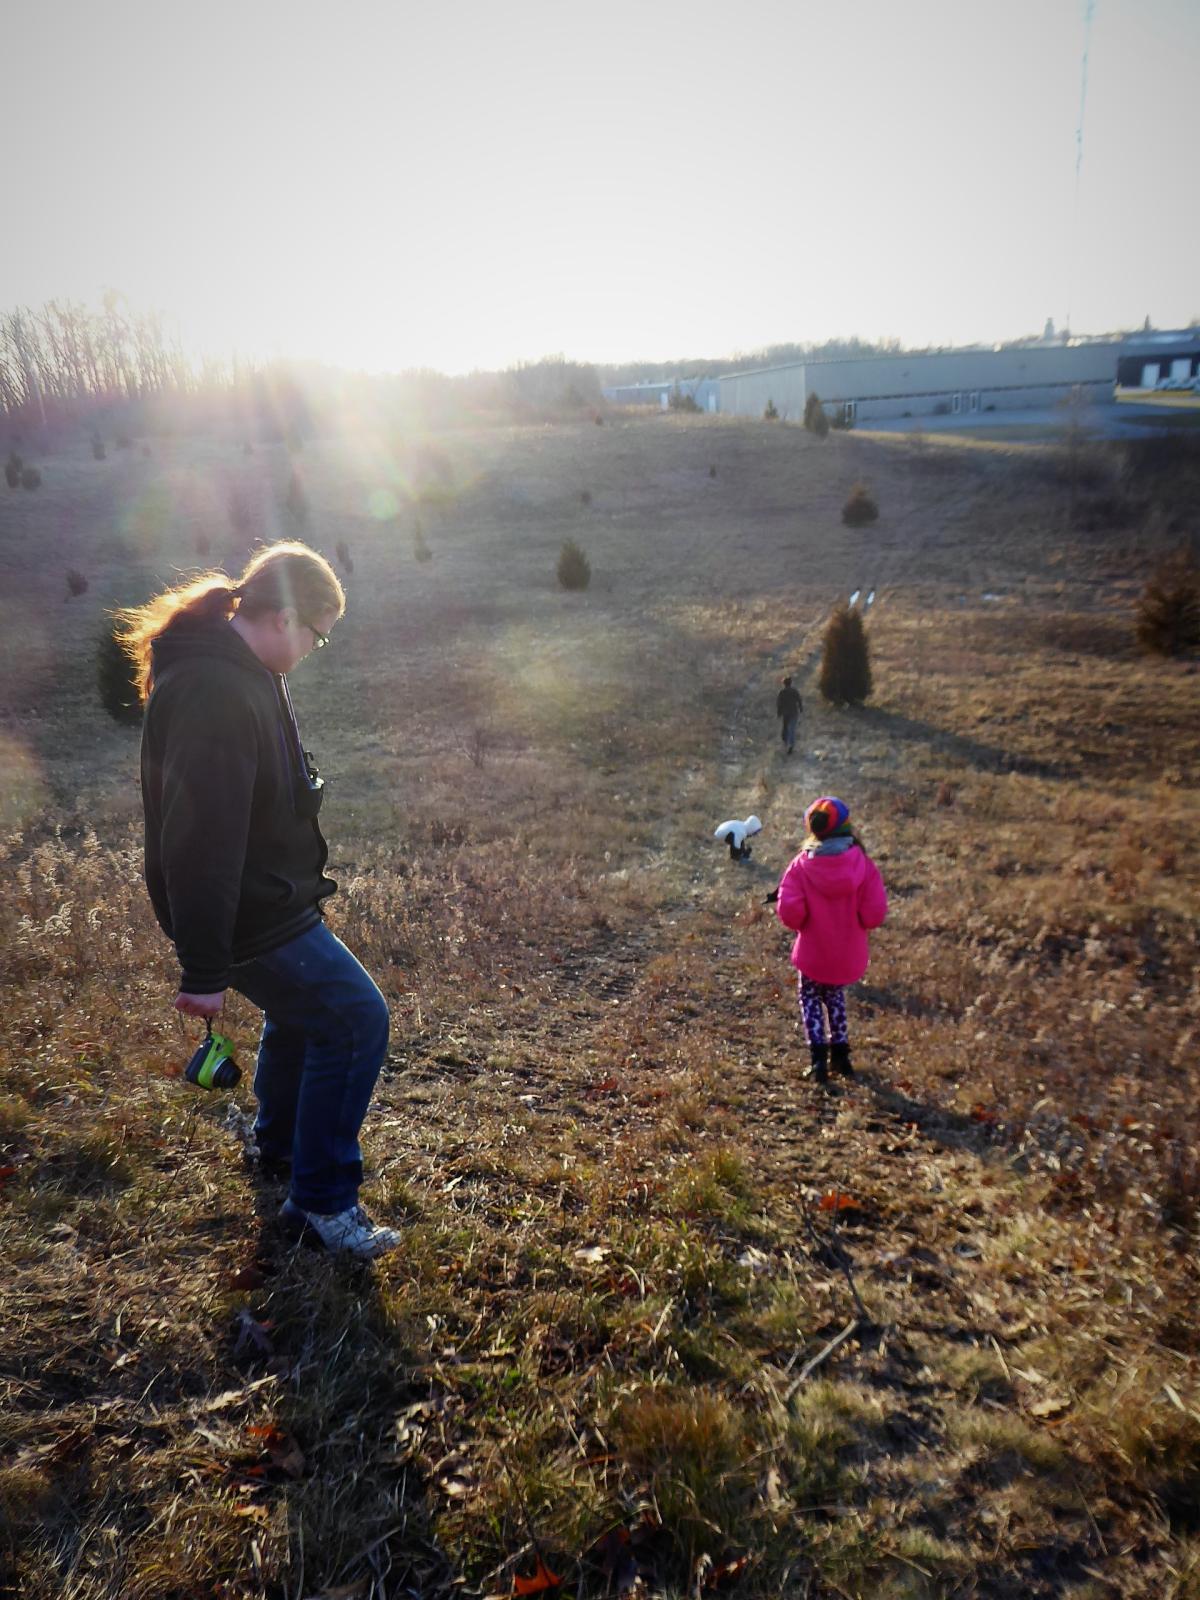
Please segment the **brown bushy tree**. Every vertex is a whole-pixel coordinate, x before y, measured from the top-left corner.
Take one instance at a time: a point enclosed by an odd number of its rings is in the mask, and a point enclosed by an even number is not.
[[[823,439],[828,436],[830,429],[829,419],[815,390],[807,396],[803,417],[803,427]]]
[[[557,565],[557,576],[559,584],[565,589],[574,590],[585,590],[590,583],[591,571],[590,563],[583,549],[574,540],[565,540],[562,545]]]
[[[831,615],[824,634],[821,666],[818,686],[822,697],[835,704],[862,704],[872,693],[872,679],[868,643],[861,613],[857,609],[843,604],[837,607]]]
[[[852,527],[865,526],[877,520],[879,513],[877,504],[870,492],[864,484],[860,483],[854,486],[842,509],[842,520],[845,525]]]
[[[1200,568],[1189,551],[1179,550],[1167,557],[1151,577],[1137,603],[1135,633],[1139,646],[1145,651],[1168,656],[1177,655],[1200,646]]]

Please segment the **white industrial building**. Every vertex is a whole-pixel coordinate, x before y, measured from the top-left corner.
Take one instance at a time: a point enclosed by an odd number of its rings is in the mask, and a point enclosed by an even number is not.
[[[1196,373],[1200,362],[1200,329],[1170,334],[1147,332],[1119,340],[1037,344],[1005,348],[970,348],[922,355],[908,354],[840,360],[819,360],[733,373],[716,379],[720,413],[760,417],[771,403],[782,419],[802,420],[808,396],[815,392],[830,419],[840,416],[850,423],[923,415],[945,415],[1046,407],[1075,395],[1102,401],[1112,401],[1120,362],[1123,374],[1137,372],[1148,389],[1160,384],[1160,373]]]

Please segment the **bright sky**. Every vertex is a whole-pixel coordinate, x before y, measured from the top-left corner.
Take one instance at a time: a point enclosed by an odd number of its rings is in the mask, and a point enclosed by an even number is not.
[[[856,333],[917,343],[992,340],[1040,330],[1049,315],[1083,333],[1142,323],[1175,326],[1200,313],[1195,158],[1200,111],[1200,5],[1194,0],[1095,0],[1078,211],[1075,170],[1086,0],[396,0],[70,0],[9,0],[0,139],[11,157],[0,219],[0,309],[66,296],[94,304],[114,286],[138,309],[161,308],[194,352],[297,355],[378,371],[430,364],[453,372],[561,352],[586,361],[724,355],[774,342]]]

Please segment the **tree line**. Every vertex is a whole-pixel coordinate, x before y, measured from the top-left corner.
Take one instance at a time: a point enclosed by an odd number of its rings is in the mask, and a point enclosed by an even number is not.
[[[381,376],[350,373],[312,363],[191,360],[165,328],[160,312],[137,312],[117,292],[108,292],[97,310],[68,300],[0,312],[0,420],[16,438],[25,431],[43,439],[73,431],[113,429],[127,433],[226,430],[245,439],[295,439],[338,429],[347,419],[413,428],[451,426],[494,418],[535,420],[598,415],[602,399],[596,368],[558,354],[498,371],[450,376],[428,369]]]
[[[128,307],[118,293],[108,292],[98,310],[74,302],[52,300],[39,309],[18,308],[0,314],[0,413],[50,429],[106,403],[132,403],[148,396],[189,388],[196,379],[178,344],[167,336],[159,312],[138,312]]]

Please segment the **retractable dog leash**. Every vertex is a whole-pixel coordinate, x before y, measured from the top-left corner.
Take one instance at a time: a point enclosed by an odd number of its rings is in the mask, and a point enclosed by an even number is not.
[[[234,1045],[228,1037],[213,1028],[211,1019],[205,1019],[206,1037],[189,1062],[184,1074],[186,1080],[207,1090],[232,1088],[240,1081],[241,1071],[234,1058]]]

